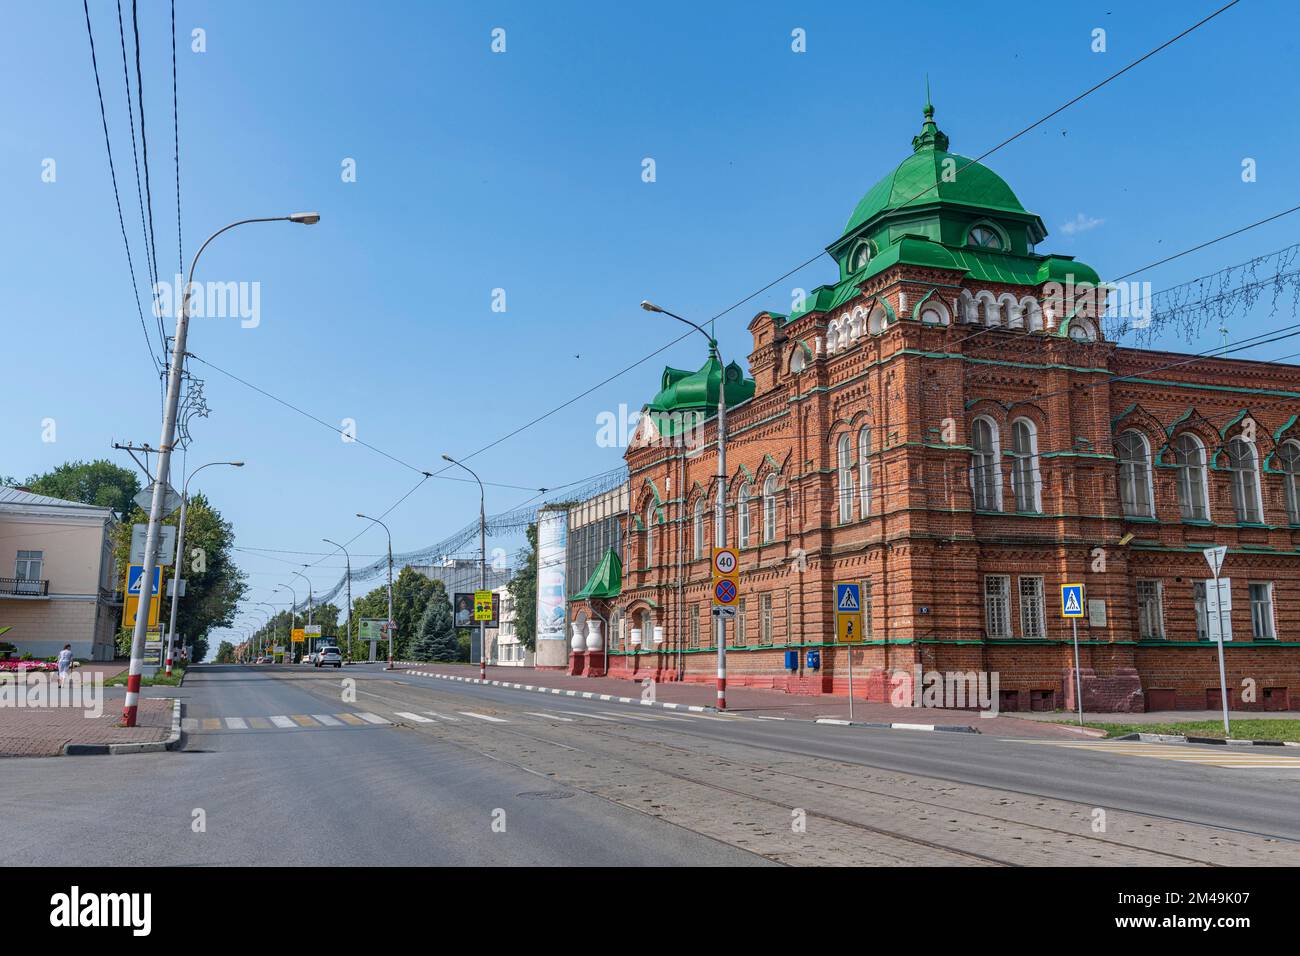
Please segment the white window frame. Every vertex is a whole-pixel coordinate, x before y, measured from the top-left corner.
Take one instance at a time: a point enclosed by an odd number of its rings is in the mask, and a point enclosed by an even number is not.
[[[872,473],[871,455],[872,449],[871,426],[863,426],[858,434],[859,490],[859,507],[861,517],[866,518],[871,514]]]
[[[759,645],[772,645],[772,596],[770,591],[760,594],[760,622]]]
[[[1204,444],[1193,434],[1186,432],[1177,438],[1174,444],[1175,465],[1178,473],[1177,490],[1181,518],[1186,521],[1208,521],[1210,517],[1210,506],[1208,490],[1207,456]],[[1184,447],[1190,443],[1190,454]]]
[[[1135,583],[1138,631],[1138,639],[1143,640],[1166,640],[1163,604],[1163,582],[1158,579],[1137,579]]]
[[[750,523],[750,490],[749,485],[746,481],[741,486],[738,492],[737,505],[737,543],[739,548],[745,548],[749,547],[750,534],[751,530]]]
[[[1293,440],[1286,440],[1278,450],[1278,461],[1283,483],[1289,523],[1300,526],[1300,442]],[[1289,459],[1285,456],[1289,449],[1294,456]]]
[[[1036,427],[1033,421],[1023,416],[1012,421],[1012,454],[1013,458],[1012,481],[1016,511],[1022,513],[1042,513],[1041,480]],[[1023,432],[1027,434],[1028,450],[1020,450],[1019,436]]]
[[[839,524],[849,524],[853,519],[854,488],[851,435],[844,433],[837,441],[838,503]]]
[[[655,507],[653,502],[650,502],[647,507],[645,522],[645,568],[648,569],[654,566],[654,517]]]
[[[1255,581],[1247,583],[1251,610],[1252,639],[1257,640],[1277,640],[1276,615],[1274,596],[1274,581],[1261,582]],[[1261,593],[1262,588],[1262,600],[1256,597]]]
[[[1254,444],[1237,435],[1227,443],[1225,453],[1227,467],[1230,473],[1232,499],[1235,517],[1238,523],[1255,524],[1262,522],[1263,516],[1258,452]],[[1243,460],[1250,468],[1235,467],[1233,454],[1234,448],[1244,448],[1247,454]],[[1253,505],[1253,518],[1250,510]]]
[[[1120,501],[1123,512],[1127,517],[1150,518],[1155,516],[1150,443],[1142,432],[1132,429],[1121,432],[1116,441],[1116,457],[1119,463],[1118,476]],[[1119,443],[1130,437],[1136,439],[1138,447],[1138,457],[1134,459],[1124,457]],[[1145,493],[1145,502],[1139,500],[1139,490]],[[1140,509],[1145,503],[1145,510]],[[1124,448],[1130,447],[1125,443]]]
[[[1006,639],[1011,637],[1010,575],[989,574],[984,576],[983,596],[985,615],[985,626],[987,637],[991,639]],[[990,586],[991,582],[998,582],[1000,594],[990,594]],[[1001,605],[989,602],[992,596]],[[996,610],[998,620],[993,619]]]
[[[872,640],[873,593],[872,593],[872,580],[862,580],[860,584],[860,600],[863,619],[863,640]]]
[[[692,529],[693,535],[693,556],[696,561],[703,558],[704,538],[704,497],[697,498],[693,509]]]
[[[1046,623],[1044,589],[1044,580],[1042,575],[1023,575],[1018,577],[1017,585],[1017,594],[1019,601],[1021,637],[1027,639],[1044,639],[1046,635]],[[1030,585],[1030,592],[1026,593],[1026,584]]]
[[[777,496],[778,480],[776,474],[771,474],[764,480],[763,491],[763,530],[762,539],[764,543],[771,543],[776,540],[777,524]]]
[[[971,423],[971,441],[972,453],[970,474],[974,509],[978,511],[1002,511],[1002,477],[1000,461],[1000,438],[997,423],[986,416],[978,416]],[[987,448],[981,447],[978,438],[980,424],[988,428],[989,444]],[[992,501],[988,500],[991,492]]]

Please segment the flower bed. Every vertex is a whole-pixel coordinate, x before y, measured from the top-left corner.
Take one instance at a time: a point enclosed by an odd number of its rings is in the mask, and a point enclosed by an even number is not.
[[[53,662],[34,661],[0,661],[0,673],[36,671],[57,671],[57,664]]]

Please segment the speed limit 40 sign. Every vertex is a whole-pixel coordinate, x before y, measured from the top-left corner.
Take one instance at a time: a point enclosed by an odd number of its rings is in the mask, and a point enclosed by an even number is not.
[[[712,603],[714,607],[733,607],[737,604],[739,597],[738,564],[738,554],[735,548],[713,548],[712,553]]]

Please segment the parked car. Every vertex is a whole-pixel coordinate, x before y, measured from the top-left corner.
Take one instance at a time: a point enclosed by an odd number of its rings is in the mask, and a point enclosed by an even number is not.
[[[327,666],[331,665],[337,668],[341,668],[342,664],[342,656],[340,650],[337,646],[327,645],[316,652],[314,656],[314,663],[316,667]]]

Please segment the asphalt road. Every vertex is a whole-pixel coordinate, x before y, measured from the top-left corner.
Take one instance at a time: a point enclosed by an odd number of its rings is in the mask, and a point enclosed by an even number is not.
[[[291,666],[195,667],[181,689],[189,731],[184,752],[153,755],[6,760],[0,798],[0,842],[12,863],[85,864],[741,865],[762,863],[888,865],[1157,865],[1300,864],[1300,760],[1277,748],[1175,747],[1045,743],[976,735],[869,729],[683,712],[449,681],[362,665],[337,671]]]

